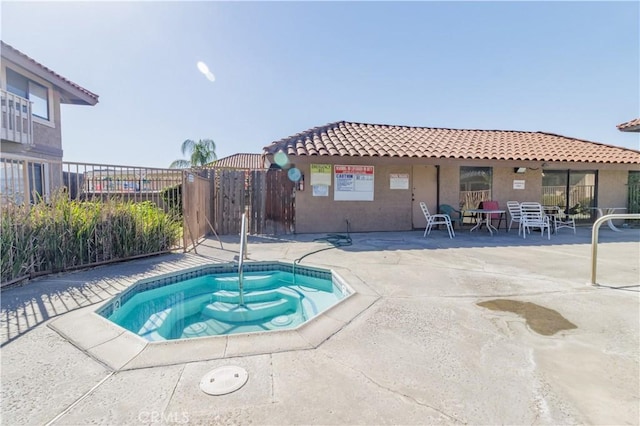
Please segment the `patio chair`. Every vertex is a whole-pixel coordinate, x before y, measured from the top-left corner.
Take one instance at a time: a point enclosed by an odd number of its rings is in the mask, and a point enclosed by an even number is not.
[[[439,207],[439,213],[448,215],[453,225],[457,223],[460,229],[462,227],[464,218],[462,212],[447,204],[441,204]]]
[[[479,208],[489,210],[500,210],[498,201],[487,200],[481,202]],[[504,213],[491,213],[490,218],[491,222],[498,219],[498,224],[497,229],[499,229],[502,222],[503,216]],[[505,220],[505,226],[506,224],[506,218]]]
[[[427,222],[423,236],[424,237],[431,232],[433,225],[446,225],[449,235],[450,240],[455,234],[450,217],[446,214],[436,214],[432,215],[429,211],[427,206],[425,202],[420,202],[420,206],[423,213]]]
[[[543,207],[540,203],[532,202],[522,202],[520,205],[521,216],[520,221],[520,228],[523,234],[523,238],[526,238],[527,233],[530,233],[532,228],[539,228],[541,232],[542,237],[546,228],[547,231],[548,239],[550,239],[550,231],[551,227],[550,223],[549,216],[545,215]]]
[[[508,227],[509,232],[513,223],[516,222],[518,223],[518,229],[519,235],[521,230],[520,225],[520,220],[521,216],[520,209],[520,203],[517,201],[507,201],[507,207],[510,217],[510,221]]]
[[[557,233],[559,229],[564,228],[568,228],[572,229],[574,234],[576,234],[575,220],[572,216],[568,214],[558,206],[555,206],[555,211],[553,214],[554,229],[554,233]]]

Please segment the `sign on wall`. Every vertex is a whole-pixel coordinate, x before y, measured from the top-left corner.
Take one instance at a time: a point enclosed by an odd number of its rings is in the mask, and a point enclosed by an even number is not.
[[[407,174],[390,174],[390,189],[409,189],[409,175]]]
[[[331,182],[332,164],[310,164],[310,185],[320,185],[331,186]]]
[[[335,172],[334,179],[335,183],[334,190],[334,201],[373,201],[374,197],[374,166],[342,165],[335,165]]]
[[[525,180],[513,180],[513,189],[525,189]]]
[[[325,185],[312,185],[312,195],[315,197],[324,197],[328,196],[329,192],[329,186]]]

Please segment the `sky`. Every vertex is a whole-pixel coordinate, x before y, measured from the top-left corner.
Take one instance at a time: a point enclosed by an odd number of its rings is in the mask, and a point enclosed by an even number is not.
[[[611,2],[153,2],[13,2],[3,0],[0,4],[2,40],[75,83],[99,95],[97,106],[62,105],[63,161],[163,168],[183,157],[180,148],[184,139],[214,139],[218,159],[237,153],[259,153],[272,142],[327,123],[342,121],[441,128],[540,131],[640,150],[640,134],[618,132],[616,125],[640,117],[640,2]],[[207,78],[196,65],[204,61],[214,78]]]

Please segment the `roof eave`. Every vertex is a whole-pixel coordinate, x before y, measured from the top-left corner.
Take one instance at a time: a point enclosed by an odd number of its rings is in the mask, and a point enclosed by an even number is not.
[[[640,132],[640,125],[632,125],[634,126],[623,127],[619,127],[619,130],[622,132]]]
[[[29,59],[24,55],[19,53],[9,46],[10,47],[2,50],[2,57],[12,62],[39,77],[53,84],[61,92],[61,103],[80,105],[96,105],[98,102],[98,95],[91,96],[75,87],[56,74]]]

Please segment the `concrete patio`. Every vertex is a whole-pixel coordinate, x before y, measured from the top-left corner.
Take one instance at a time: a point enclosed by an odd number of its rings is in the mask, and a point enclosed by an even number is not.
[[[515,230],[494,234],[461,230],[451,241],[444,230],[435,230],[426,239],[418,232],[352,234],[354,245],[326,250],[304,257],[303,264],[336,269],[349,276],[361,296],[356,317],[348,320],[338,308],[325,314],[334,320],[311,327],[302,335],[307,345],[294,350],[278,343],[274,333],[270,349],[250,336],[243,337],[243,352],[233,351],[239,339],[226,341],[221,358],[218,350],[196,342],[187,348],[175,346],[185,361],[161,357],[143,361],[135,354],[118,364],[60,334],[61,325],[77,324],[77,332],[85,333],[82,321],[103,303],[139,279],[214,262],[229,262],[238,257],[238,238],[212,239],[206,240],[194,253],[166,255],[37,279],[22,286],[4,290],[1,295],[2,383],[2,424],[400,424],[638,424],[640,416],[640,230],[628,228],[616,233],[603,226],[599,235],[598,287],[588,286],[591,270],[591,228],[583,227],[544,238],[535,233],[523,240]],[[315,250],[332,247],[314,234],[273,238],[249,237],[249,259],[291,261]],[[476,303],[503,298],[552,308],[577,327],[546,336],[535,332],[525,319],[513,313],[490,310]],[[199,381],[210,369],[233,364],[247,369],[250,379],[239,391],[223,396],[209,396],[199,389]],[[327,337],[317,340],[314,328],[321,328]]]

